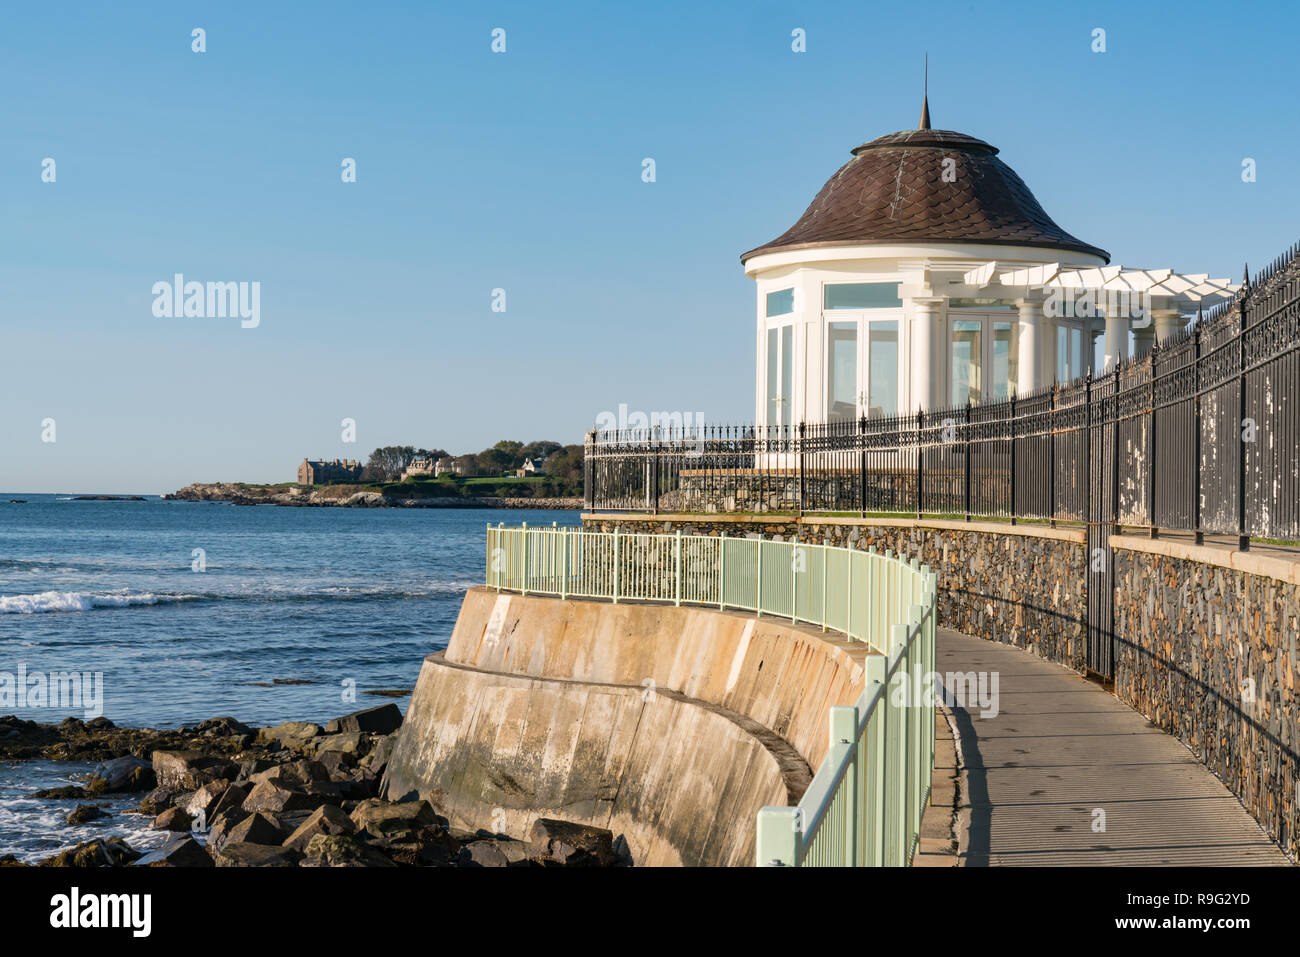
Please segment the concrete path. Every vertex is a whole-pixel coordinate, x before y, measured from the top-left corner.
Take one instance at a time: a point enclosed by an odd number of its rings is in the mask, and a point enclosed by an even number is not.
[[[938,672],[997,672],[999,679],[998,714],[983,718],[976,701],[958,702],[953,709],[965,768],[962,797],[962,863],[967,866],[1044,865],[1287,865],[1288,861],[1231,793],[1182,744],[1097,685],[1016,648],[940,629],[937,639]]]

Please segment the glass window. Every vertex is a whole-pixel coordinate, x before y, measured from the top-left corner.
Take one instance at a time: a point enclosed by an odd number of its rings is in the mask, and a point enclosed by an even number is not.
[[[1083,375],[1086,358],[1084,351],[1084,333],[1081,327],[1062,325],[1057,326],[1057,361],[1056,378],[1058,382],[1069,382]]]
[[[824,308],[828,310],[842,309],[895,308],[903,305],[899,296],[899,283],[872,283],[826,284],[824,288]]]
[[[781,369],[781,397],[782,425],[789,425],[792,421],[792,397],[793,393],[792,380],[794,351],[793,344],[793,325],[788,325],[781,328],[781,350],[782,354]]]
[[[858,343],[857,322],[844,323],[830,323],[828,331],[827,386],[827,421],[848,421],[857,418],[857,349]]]
[[[968,401],[978,405],[981,397],[981,337],[982,323],[978,321],[954,320],[952,324],[951,349],[952,387],[951,399],[954,406],[964,405]]]
[[[766,294],[766,316],[770,317],[793,313],[793,287],[775,292]]]
[[[1010,322],[997,321],[992,323],[993,330],[992,341],[992,396],[996,399],[1007,399],[1017,391],[1018,345],[1016,331]]]
[[[779,421],[779,381],[778,377],[779,359],[778,330],[774,328],[767,331],[767,425],[776,425]]]
[[[897,415],[898,379],[898,323],[893,321],[869,323],[869,378],[868,416],[873,418]]]

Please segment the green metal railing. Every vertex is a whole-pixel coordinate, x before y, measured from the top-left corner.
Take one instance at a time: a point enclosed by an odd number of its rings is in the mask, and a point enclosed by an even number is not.
[[[758,815],[757,862],[762,866],[872,866],[909,864],[918,844],[921,815],[929,797],[933,764],[935,705],[931,677],[935,664],[936,577],[927,566],[884,552],[754,538],[591,531],[557,526],[507,528],[487,526],[487,586],[563,598],[661,601],[747,610],[806,622],[866,643],[875,653],[866,659],[866,686],[856,705],[830,708],[830,749],[797,808],[764,807]]]

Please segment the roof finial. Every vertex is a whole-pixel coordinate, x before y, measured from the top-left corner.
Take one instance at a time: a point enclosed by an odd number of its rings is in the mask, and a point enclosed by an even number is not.
[[[930,117],[928,107],[928,50],[925,56],[925,71],[923,93],[923,103],[921,115],[918,125],[918,129],[925,130],[931,129]]]

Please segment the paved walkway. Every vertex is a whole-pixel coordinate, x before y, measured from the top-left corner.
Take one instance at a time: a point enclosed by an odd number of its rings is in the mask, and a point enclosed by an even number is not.
[[[999,680],[998,714],[984,718],[973,700],[953,707],[965,768],[962,799],[963,865],[1009,865],[1287,865],[1287,859],[1228,790],[1183,745],[1103,689],[1062,668],[1013,647],[940,629],[937,640],[938,672],[998,672]],[[1104,831],[1094,830],[1097,810],[1104,811]]]

